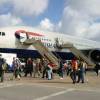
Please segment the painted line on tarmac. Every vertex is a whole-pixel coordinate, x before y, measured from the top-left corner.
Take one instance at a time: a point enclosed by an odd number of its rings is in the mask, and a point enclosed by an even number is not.
[[[27,85],[35,86],[44,87],[53,88],[64,89],[69,87],[64,87],[60,86],[62,87],[57,86],[53,86],[45,85],[41,84],[43,85],[39,84],[37,84],[31,83],[33,84],[30,83],[26,84],[23,85]]]
[[[74,89],[77,91],[84,91],[91,92],[95,92],[100,93],[100,90],[95,88],[96,89]]]
[[[23,83],[16,83],[18,84],[14,83],[11,84],[7,83],[9,84],[5,83],[7,84],[4,83],[2,84],[0,84],[0,88],[3,88],[16,86],[23,85]]]
[[[83,89],[85,88],[80,89],[74,88],[70,88],[76,91],[79,90],[77,91],[82,91],[95,92],[100,92],[100,90],[95,88],[93,89],[89,88]],[[68,87],[64,87],[60,86],[62,87],[56,86],[51,86],[38,84],[27,84],[29,85],[33,85],[42,87],[55,88],[60,89],[64,89],[66,88],[71,89]]]
[[[45,96],[38,98],[32,100],[45,100],[59,95],[69,92],[74,91],[74,90],[75,89],[71,88],[63,91],[58,92]]]

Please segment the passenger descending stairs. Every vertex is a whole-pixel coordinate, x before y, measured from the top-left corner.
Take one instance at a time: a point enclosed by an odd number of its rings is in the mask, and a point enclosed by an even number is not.
[[[31,39],[28,39],[22,43],[28,45],[33,45],[38,51],[42,56],[43,57],[48,60],[48,61],[53,63],[55,66],[54,68],[56,69],[58,66],[58,59],[51,51],[50,52],[48,48],[44,46],[42,42],[39,40]]]
[[[60,48],[64,49],[65,48],[69,49],[77,58],[81,58],[83,60],[87,63],[88,67],[94,67],[96,65],[87,57],[79,50],[74,46],[72,45],[74,44],[67,43],[66,44],[60,45]]]

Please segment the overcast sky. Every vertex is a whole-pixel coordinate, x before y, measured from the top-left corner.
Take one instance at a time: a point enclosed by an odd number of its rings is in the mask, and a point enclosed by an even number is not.
[[[19,26],[24,25],[28,26],[37,27],[45,30],[61,32],[65,34],[72,35],[76,36],[90,39],[98,41],[100,41],[100,4],[100,0],[0,0],[0,27],[9,26]]]

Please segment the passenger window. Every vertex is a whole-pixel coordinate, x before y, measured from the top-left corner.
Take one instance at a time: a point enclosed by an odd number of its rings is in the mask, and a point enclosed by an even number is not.
[[[1,36],[1,31],[0,34]]]
[[[5,32],[2,32],[2,36],[5,36]]]

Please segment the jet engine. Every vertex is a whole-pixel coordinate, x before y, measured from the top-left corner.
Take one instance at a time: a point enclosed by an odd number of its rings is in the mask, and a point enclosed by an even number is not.
[[[89,56],[92,61],[96,63],[100,62],[100,50],[92,50],[89,52]]]

